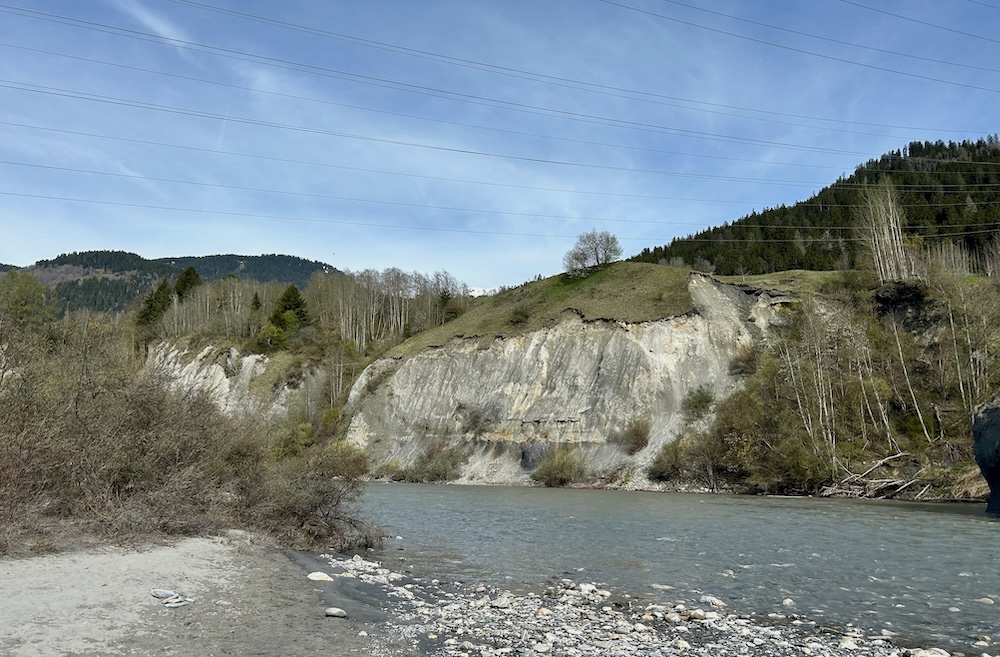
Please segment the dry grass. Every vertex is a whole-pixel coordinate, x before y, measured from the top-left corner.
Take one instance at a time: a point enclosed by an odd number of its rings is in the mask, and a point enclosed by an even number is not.
[[[793,293],[798,297],[818,294],[826,287],[840,285],[845,272],[835,271],[822,271],[790,270],[775,273],[747,276],[721,276],[715,277],[721,282],[732,284],[744,284],[760,289],[781,293]]]

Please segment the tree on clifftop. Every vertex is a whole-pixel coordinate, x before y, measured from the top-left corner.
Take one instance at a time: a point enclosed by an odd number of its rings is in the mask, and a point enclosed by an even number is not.
[[[578,236],[577,241],[573,248],[565,254],[563,262],[565,270],[571,275],[580,276],[584,275],[587,269],[604,266],[617,260],[621,257],[622,249],[617,238],[607,231],[599,231],[594,230]]]

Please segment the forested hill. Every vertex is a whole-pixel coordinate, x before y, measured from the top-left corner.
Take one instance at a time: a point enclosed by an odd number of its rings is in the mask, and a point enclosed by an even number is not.
[[[55,287],[63,310],[89,309],[115,311],[123,310],[133,299],[148,292],[159,280],[176,278],[186,267],[194,267],[203,281],[233,276],[264,282],[276,281],[305,287],[312,274],[318,271],[334,271],[328,264],[285,255],[264,255],[258,256],[224,255],[166,258],[150,260],[133,253],[118,251],[88,251],[61,255],[51,260],[42,260],[24,269],[43,283]]]
[[[644,249],[633,261],[689,266],[723,275],[767,273],[794,269],[825,270],[857,267],[864,239],[859,229],[859,213],[864,185],[876,183],[885,175],[894,185],[904,217],[903,236],[932,247],[939,244],[961,246],[964,253],[976,257],[990,247],[1000,223],[1000,139],[995,135],[974,142],[911,142],[906,148],[886,154],[859,167],[852,176],[842,178],[804,202],[753,213],[734,222],[677,239],[667,245]]]

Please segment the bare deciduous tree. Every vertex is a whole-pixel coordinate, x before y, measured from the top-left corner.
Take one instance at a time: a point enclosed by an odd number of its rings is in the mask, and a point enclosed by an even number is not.
[[[900,280],[910,277],[915,273],[907,258],[902,239],[902,229],[903,217],[894,186],[888,178],[884,177],[875,185],[865,184],[862,189],[859,216],[859,223],[867,240],[876,273],[881,283],[891,280]]]
[[[606,231],[600,231],[595,230],[579,235],[573,248],[565,254],[563,262],[565,270],[569,273],[575,275],[582,275],[587,269],[603,266],[615,261],[621,257],[622,249],[618,240],[615,236]]]

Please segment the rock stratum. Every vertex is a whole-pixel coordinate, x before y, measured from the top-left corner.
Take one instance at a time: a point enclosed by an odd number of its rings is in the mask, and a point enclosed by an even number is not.
[[[675,438],[683,428],[682,403],[691,392],[702,388],[719,400],[738,384],[734,366],[740,352],[768,339],[770,326],[779,321],[788,299],[745,290],[694,274],[687,281],[695,310],[682,315],[650,322],[585,321],[569,309],[553,327],[520,335],[494,338],[462,337],[407,358],[384,358],[370,365],[354,384],[346,408],[351,418],[346,438],[367,451],[374,466],[409,466],[432,445],[463,446],[469,455],[461,480],[488,483],[519,483],[526,480],[542,455],[554,445],[573,445],[592,472],[635,471],[637,480],[663,444]],[[611,438],[636,420],[649,424],[649,445],[632,456]]]

